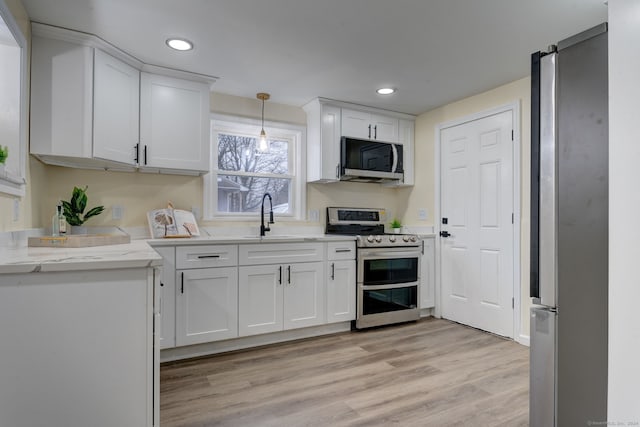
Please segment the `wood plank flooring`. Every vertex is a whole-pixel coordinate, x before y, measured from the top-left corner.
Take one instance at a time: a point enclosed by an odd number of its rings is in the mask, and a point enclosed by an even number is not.
[[[417,322],[364,331],[350,332],[191,360],[166,364],[161,367],[160,418],[162,427],[181,426],[515,426],[526,426],[528,422],[528,385],[529,357],[528,348],[508,340],[445,320],[430,318]]]

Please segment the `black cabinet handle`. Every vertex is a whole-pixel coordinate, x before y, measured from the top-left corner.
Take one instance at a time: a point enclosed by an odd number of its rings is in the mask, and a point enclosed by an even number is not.
[[[291,266],[289,266],[291,265],[287,266],[288,276],[288,281],[287,279],[288,284],[291,284]]]
[[[220,255],[199,255],[198,258],[199,259],[216,258],[220,258]]]
[[[368,127],[368,137],[370,140],[371,136],[371,124],[369,124]]]
[[[184,292],[184,272],[181,272],[181,294],[185,293]]]
[[[279,275],[278,284],[282,284],[282,266],[279,266]]]
[[[331,280],[335,280],[335,263],[332,263],[331,268],[332,268],[331,275]]]
[[[135,154],[134,159],[134,163],[137,164],[139,163],[139,148],[140,144],[138,143],[134,145]]]
[[[335,252],[338,253],[344,253],[351,252],[351,249],[336,249]]]
[[[377,125],[375,125],[374,128],[374,139],[377,139]]]
[[[143,152],[144,156],[144,165],[147,165],[147,145],[145,145],[144,148]]]

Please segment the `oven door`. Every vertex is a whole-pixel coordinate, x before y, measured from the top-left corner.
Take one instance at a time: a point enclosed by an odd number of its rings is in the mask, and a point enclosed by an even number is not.
[[[358,253],[357,290],[358,288],[356,328],[362,328],[415,320],[419,319],[419,279],[420,251],[416,248],[388,248],[360,249]]]
[[[418,247],[403,247],[401,248],[372,248],[358,249],[358,260],[357,283],[366,286],[395,285],[395,284],[417,282],[419,281],[420,251]]]

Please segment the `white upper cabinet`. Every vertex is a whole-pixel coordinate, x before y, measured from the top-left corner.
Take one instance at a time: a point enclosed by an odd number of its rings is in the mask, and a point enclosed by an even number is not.
[[[354,110],[342,108],[342,136],[347,136],[362,139],[378,140],[383,142],[398,143],[398,138],[399,119],[395,118],[363,111]]]
[[[383,184],[387,186],[403,186],[414,185],[414,127],[415,117],[407,114],[390,112],[338,101],[321,98],[317,98],[302,107],[307,115],[307,181],[321,183],[335,182],[340,180],[341,143],[341,137],[348,137],[400,144],[403,146],[404,180]]]
[[[303,107],[307,115],[307,182],[322,182],[326,183],[338,181],[340,176],[340,149],[341,127],[341,108],[323,103],[318,100],[314,100]]]
[[[133,170],[140,168],[145,171],[195,175],[208,172],[209,136],[209,80],[181,71],[149,66],[91,35],[34,23],[32,40],[31,117],[31,153],[46,163],[63,166],[94,169]]]
[[[135,150],[139,135],[139,124],[140,72],[136,69],[97,49],[96,48],[94,60],[93,123],[93,157],[133,164],[135,163]]]
[[[140,167],[145,168],[161,168],[169,171],[173,169],[198,173],[206,173],[209,168],[209,115],[210,103],[209,86],[203,83],[146,73],[142,73],[141,80],[140,133]]]

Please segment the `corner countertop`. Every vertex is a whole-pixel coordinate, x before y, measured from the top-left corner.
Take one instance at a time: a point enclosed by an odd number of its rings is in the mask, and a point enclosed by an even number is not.
[[[30,247],[21,246],[17,247],[0,247],[0,274],[11,274],[45,272],[58,272],[106,269],[139,268],[158,266],[162,265],[162,257],[145,241],[139,240],[126,244],[80,248],[64,248]]]

